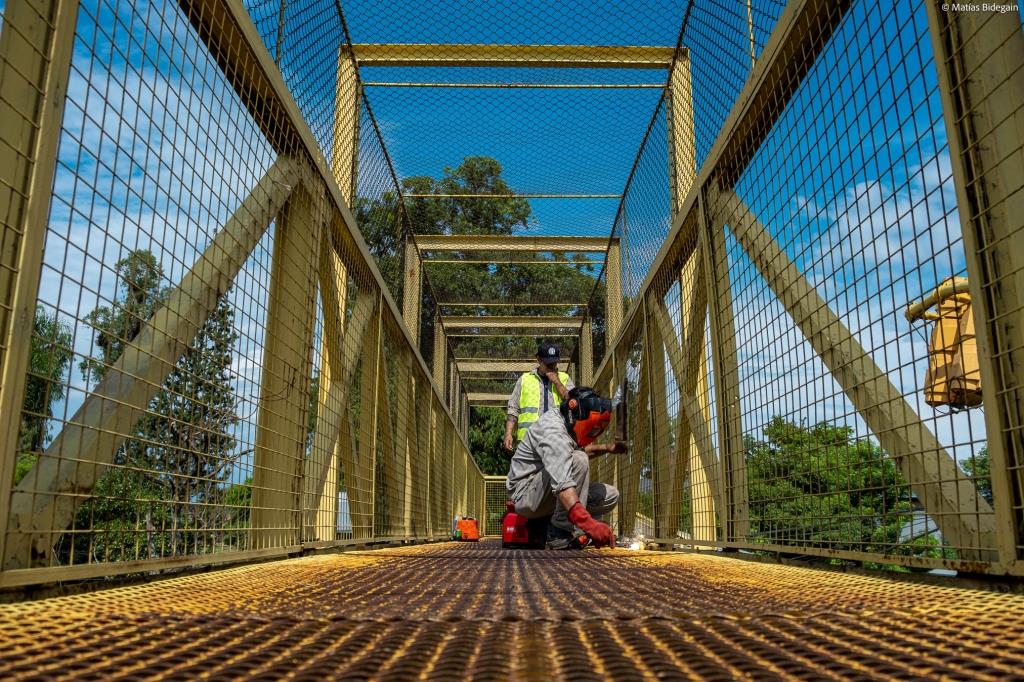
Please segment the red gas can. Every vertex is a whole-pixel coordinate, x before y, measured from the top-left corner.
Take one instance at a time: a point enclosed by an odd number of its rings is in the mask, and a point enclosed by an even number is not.
[[[506,503],[506,513],[503,518],[502,527],[502,546],[507,548],[510,547],[526,547],[529,543],[529,536],[526,518],[515,513],[515,505],[511,500]]]
[[[506,513],[503,518],[502,527],[502,546],[506,548],[544,548],[546,540],[547,528],[549,517],[545,517],[537,519],[529,519],[515,513],[515,504],[511,501],[506,502]]]

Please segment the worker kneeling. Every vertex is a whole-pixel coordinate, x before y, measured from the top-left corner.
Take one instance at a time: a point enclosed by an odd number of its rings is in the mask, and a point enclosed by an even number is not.
[[[552,549],[582,546],[581,537],[586,534],[595,546],[615,546],[614,533],[608,525],[594,518],[610,512],[618,502],[619,492],[611,485],[590,482],[590,457],[609,452],[624,452],[624,443],[598,444],[593,442],[608,426],[611,419],[612,402],[586,387],[577,387],[570,391],[568,397],[557,409],[545,412],[527,432],[513,454],[507,485],[509,497],[515,505],[515,512],[529,520],[550,516],[547,547]]]

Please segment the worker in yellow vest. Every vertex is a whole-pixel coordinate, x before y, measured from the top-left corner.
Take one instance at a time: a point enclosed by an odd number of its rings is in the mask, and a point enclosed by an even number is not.
[[[545,343],[539,345],[537,351],[537,367],[519,377],[507,404],[507,417],[503,445],[506,450],[512,451],[516,442],[521,441],[530,427],[547,411],[558,407],[568,396],[569,391],[575,386],[567,373],[558,371],[558,364],[560,360],[560,349],[554,344]]]

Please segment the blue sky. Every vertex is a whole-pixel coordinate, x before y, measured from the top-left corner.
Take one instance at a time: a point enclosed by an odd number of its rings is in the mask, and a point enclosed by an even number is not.
[[[902,321],[902,306],[950,274],[963,274],[963,258],[931,55],[920,3],[857,4],[737,186],[737,190],[945,443],[985,440],[979,411],[953,416],[928,408],[917,398],[924,373],[924,336]],[[109,4],[96,0],[82,4],[39,301],[74,323],[76,360],[66,379],[72,390],[55,417],[69,419],[88,389],[76,365],[80,357],[94,353],[92,331],[80,318],[115,297],[114,262],[136,248],[151,248],[161,256],[168,285],[176,283],[274,158],[273,154],[173,4],[149,2]],[[523,192],[621,193],[660,93],[652,89],[585,91],[370,88],[368,95],[400,175],[436,174],[468,154],[490,153],[502,162],[513,188]],[[383,3],[360,0],[342,3],[356,42],[428,42],[675,44],[685,3],[505,2]],[[870,437],[744,256],[731,245],[748,431],[756,432],[773,413],[812,421],[839,417]],[[698,162],[703,159],[748,74],[744,15],[718,5],[709,16],[695,10],[685,43],[692,49]],[[252,447],[273,228],[241,272],[232,294],[240,336],[234,369],[241,404],[240,448]],[[314,0],[292,3],[282,68],[320,141],[325,143],[335,57],[332,47],[308,53],[312,30],[339,38],[330,13],[317,15]],[[654,127],[626,205],[632,248],[627,260],[636,287],[670,226],[663,112]],[[364,80],[439,80],[515,82],[662,82],[666,74],[657,71],[457,70],[367,69]],[[534,233],[608,235],[616,215],[618,200],[551,200],[534,200]],[[251,4],[262,35],[270,37],[276,3]],[[758,49],[779,5],[758,2]]]

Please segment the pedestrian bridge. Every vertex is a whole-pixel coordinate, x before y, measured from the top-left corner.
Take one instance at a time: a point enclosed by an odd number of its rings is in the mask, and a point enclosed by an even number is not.
[[[0,596],[0,675],[11,677],[712,678],[1014,678],[1024,661],[1024,279],[1024,36],[1020,8],[948,5],[918,0],[551,3],[380,3],[367,0],[0,0]],[[592,459],[592,478],[616,485],[622,500],[608,520],[623,540],[618,550],[504,550],[497,539],[504,502],[503,405],[542,341],[559,345],[564,371],[622,404],[606,437],[626,440],[629,452]],[[485,537],[479,544],[449,542],[455,517],[476,517]]]

